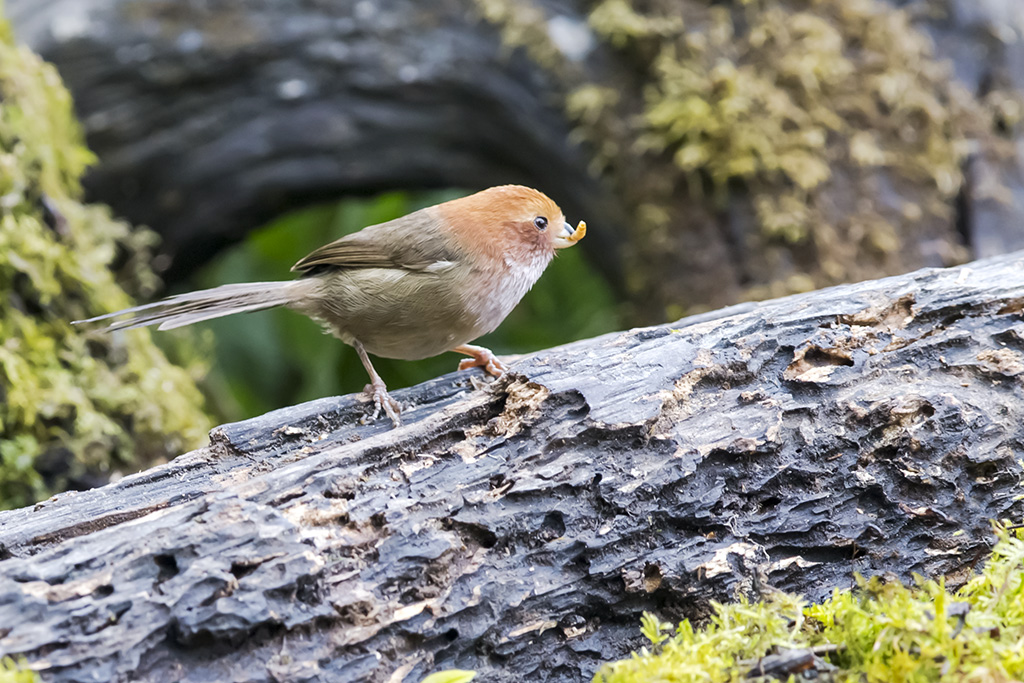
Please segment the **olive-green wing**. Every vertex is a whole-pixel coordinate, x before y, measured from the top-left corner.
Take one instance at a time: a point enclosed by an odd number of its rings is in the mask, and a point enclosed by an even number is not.
[[[397,268],[416,271],[425,270],[438,263],[454,261],[456,257],[439,228],[437,220],[430,209],[424,209],[395,220],[368,227],[316,249],[293,266],[292,271],[307,273],[315,269],[325,268]]]

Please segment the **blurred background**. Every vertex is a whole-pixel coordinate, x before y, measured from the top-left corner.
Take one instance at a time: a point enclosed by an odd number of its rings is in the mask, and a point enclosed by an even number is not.
[[[367,380],[354,354],[303,317],[283,310],[236,316],[172,334],[139,331],[100,340],[66,323],[168,294],[230,282],[289,278],[289,266],[314,248],[351,231],[489,186],[512,182],[536,186],[556,200],[570,219],[588,221],[588,238],[561,255],[511,317],[484,343],[500,354],[523,353],[633,325],[660,323],[731,304],[1024,249],[1024,170],[1020,157],[1024,70],[1024,5],[1014,0],[515,0],[337,0],[329,3],[253,0],[5,0],[0,61],[0,219],[0,286],[7,294],[1,316],[0,505],[23,504],[58,490],[91,486],[198,446],[210,426],[321,396],[358,391]],[[455,355],[416,363],[381,361],[376,367],[392,389],[454,370]]]

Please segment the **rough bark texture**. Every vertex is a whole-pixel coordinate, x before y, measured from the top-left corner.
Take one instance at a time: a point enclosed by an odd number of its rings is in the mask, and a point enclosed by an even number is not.
[[[358,424],[368,407],[352,397],[327,398],[213,430],[210,446],[98,490],[64,494],[34,507],[0,514],[0,653],[24,655],[50,681],[417,681],[432,669],[475,668],[485,681],[583,681],[603,662],[639,645],[638,620],[642,609],[669,619],[706,615],[709,600],[759,594],[765,584],[818,599],[856,573],[942,576],[961,582],[989,547],[989,519],[1020,516],[1021,425],[1024,421],[1024,252],[951,270],[934,270],[737,307],[667,325],[613,334],[520,358],[509,376],[485,389],[473,387],[475,373],[458,373],[396,393],[409,407],[403,428]]]

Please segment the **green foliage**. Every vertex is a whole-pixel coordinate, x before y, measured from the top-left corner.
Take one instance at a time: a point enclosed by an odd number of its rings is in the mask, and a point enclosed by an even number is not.
[[[202,440],[209,425],[190,371],[170,364],[145,332],[136,331],[100,338],[70,325],[70,321],[132,305],[126,291],[146,296],[156,287],[156,278],[146,265],[154,236],[112,219],[105,207],[82,205],[79,178],[91,158],[72,113],[70,98],[54,69],[12,42],[6,24],[0,21],[0,398],[0,507],[22,506],[76,482],[98,478],[176,454]]]
[[[0,683],[38,683],[39,679],[38,675],[34,672],[27,669],[24,662],[15,662],[11,657],[4,657],[0,662]]]
[[[207,323],[215,338],[216,356],[207,386],[216,413],[223,420],[239,419],[314,398],[361,391],[368,380],[354,350],[322,331],[319,325],[292,311],[282,309],[228,317]],[[197,287],[210,287],[231,282],[293,278],[290,267],[314,248],[371,224],[383,222],[465,193],[452,191],[416,193],[388,193],[372,199],[353,199],[306,209],[284,216],[251,235],[245,242],[213,261],[192,284]],[[499,354],[527,352],[617,329],[614,298],[607,285],[591,270],[577,249],[562,250],[527,297],[497,330],[479,341]],[[448,354],[416,362],[373,358],[374,365],[391,389],[411,385],[455,370],[461,355]]]
[[[1024,542],[1021,532],[1013,533],[999,526],[997,544],[981,574],[953,593],[940,581],[920,579],[911,587],[877,578],[859,580],[854,590],[837,590],[821,604],[806,605],[797,597],[781,594],[766,602],[714,605],[715,615],[701,629],[684,620],[669,637],[670,626],[647,614],[641,630],[651,644],[628,659],[604,665],[593,679],[598,683],[685,682],[744,681],[753,661],[781,648],[796,649],[838,645],[826,658],[838,668],[831,680],[888,683],[916,683],[968,681],[983,683],[1024,679]]]

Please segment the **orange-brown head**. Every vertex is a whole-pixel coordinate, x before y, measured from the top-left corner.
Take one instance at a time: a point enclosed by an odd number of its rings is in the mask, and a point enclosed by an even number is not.
[[[465,197],[440,204],[436,208],[442,219],[443,228],[477,261],[491,261],[497,264],[513,261],[520,263],[535,261],[538,257],[550,259],[556,249],[572,246],[585,235],[585,225],[581,222],[576,229],[567,223],[561,210],[549,197],[534,189],[516,185],[504,185],[490,188]]]

